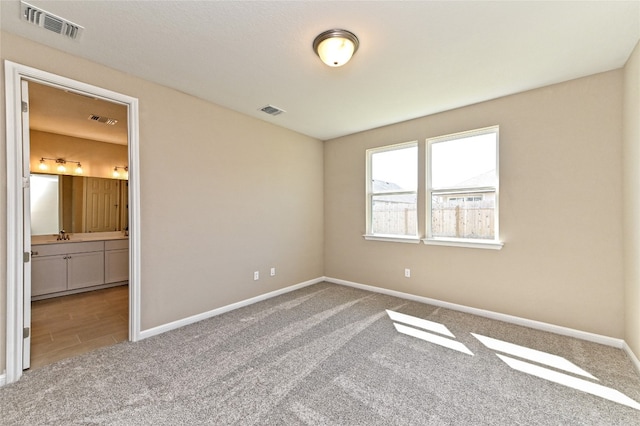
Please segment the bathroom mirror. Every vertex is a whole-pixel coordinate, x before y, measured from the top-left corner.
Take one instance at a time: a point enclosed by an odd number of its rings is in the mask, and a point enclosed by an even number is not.
[[[31,235],[43,235],[56,234],[63,229],[68,233],[80,233],[121,231],[128,228],[128,181],[124,180],[76,176],[41,174],[31,174],[30,190],[31,194]]]

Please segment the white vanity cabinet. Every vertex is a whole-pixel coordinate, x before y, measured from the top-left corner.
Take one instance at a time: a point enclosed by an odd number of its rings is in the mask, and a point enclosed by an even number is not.
[[[32,298],[53,293],[66,292],[105,284],[104,241],[93,241],[91,242],[70,242],[32,245],[31,278],[31,290]]]
[[[112,240],[110,241],[105,241],[105,283],[111,283],[127,281],[129,280],[129,240]]]
[[[31,263],[31,293],[32,297],[50,293],[60,292],[67,290],[67,255],[55,255],[38,257],[39,250],[39,246],[33,246],[33,255]]]
[[[68,255],[67,260],[67,287],[69,290],[99,285],[104,283],[104,259],[103,252],[93,252],[77,253]]]

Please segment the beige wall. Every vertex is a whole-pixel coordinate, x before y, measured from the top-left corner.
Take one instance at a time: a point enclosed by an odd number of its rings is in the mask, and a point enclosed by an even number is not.
[[[618,70],[576,80],[325,142],[325,276],[385,288],[619,338],[623,337],[622,225],[621,158],[622,71]],[[505,244],[502,251],[370,241],[363,240],[365,225],[365,149],[414,140],[424,144],[425,138],[489,126],[500,125],[500,233]],[[411,268],[411,278],[403,278],[404,268]]]
[[[640,42],[636,47],[625,67],[624,74],[623,144],[624,200],[624,214],[625,284],[625,340],[640,360],[640,193]]]
[[[140,119],[141,267],[142,330],[154,327],[323,275],[323,147],[322,142],[234,112],[172,90],[2,32],[0,48],[2,58],[139,98]],[[0,244],[0,373],[5,366],[6,257],[6,239],[2,238]],[[3,235],[6,228],[6,138],[4,130],[0,138],[0,218]],[[277,268],[277,275],[269,278],[268,269],[273,266]],[[261,271],[261,280],[253,281],[253,270]],[[5,121],[4,101],[0,113],[4,129]]]
[[[39,131],[30,130],[30,161],[31,171],[40,172],[39,168],[40,158],[60,158],[82,162],[83,176],[107,178],[113,178],[113,170],[115,166],[128,166],[128,146],[120,145]],[[50,161],[46,163],[51,167],[44,173],[57,174],[54,163]],[[76,164],[71,164],[69,169],[73,170]]]

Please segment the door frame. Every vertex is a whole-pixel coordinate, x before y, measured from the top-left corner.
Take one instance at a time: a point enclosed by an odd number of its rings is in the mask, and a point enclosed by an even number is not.
[[[7,297],[6,322],[6,384],[17,381],[22,375],[22,366],[24,317],[23,258],[24,249],[23,208],[24,185],[28,185],[28,176],[24,175],[22,164],[23,143],[21,119],[21,80],[27,80],[125,105],[128,109],[129,225],[129,248],[130,252],[129,281],[129,341],[140,341],[140,247],[139,124],[138,99],[119,93],[13,62],[5,60],[6,132],[6,151],[7,183],[6,206],[7,221],[6,238]]]

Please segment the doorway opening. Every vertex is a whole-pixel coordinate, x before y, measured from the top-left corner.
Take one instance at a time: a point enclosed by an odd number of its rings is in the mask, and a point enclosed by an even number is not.
[[[129,341],[138,341],[140,333],[140,267],[138,140],[138,101],[134,98],[5,60],[5,76],[7,127],[7,224],[11,232],[7,232],[7,294],[6,383],[14,382],[21,377],[23,369],[29,367],[31,344],[31,306],[32,272],[37,255],[32,251],[31,218],[31,194],[30,185],[32,168],[30,152],[29,105],[28,86],[37,84],[73,95],[111,103],[126,108],[126,132],[128,144],[126,151],[127,164],[114,164],[109,167],[114,171],[126,171],[128,175],[126,229],[105,232],[126,233],[128,238],[123,248],[122,242],[110,244],[99,232],[78,232],[69,239],[67,231],[60,228],[57,243],[50,244],[53,249],[73,252],[64,256],[67,280],[65,289],[58,287],[54,293],[58,296],[71,297],[88,289],[106,291],[128,283],[126,298],[128,315],[125,335]],[[95,278],[97,270],[107,275],[108,268],[103,263],[109,261],[114,264],[128,263],[127,273],[118,275],[118,267],[110,278]],[[98,166],[93,163],[80,164],[81,160],[72,157],[67,153],[66,162],[88,170]],[[66,253],[53,253],[46,247],[43,252],[53,257]],[[46,162],[49,157],[42,155],[35,162]],[[63,157],[51,157],[58,165]],[[76,257],[84,257],[83,262],[76,263]],[[82,153],[89,156],[93,149]],[[99,206],[94,211],[104,212]],[[65,242],[70,245],[64,246],[59,242]],[[50,238],[53,234],[41,238]]]
[[[23,144],[29,144],[30,182],[30,210],[23,213],[30,216],[30,229],[25,228],[25,238],[31,238],[31,330],[29,358],[24,360],[23,368],[35,369],[57,361],[127,340],[129,327],[128,296],[129,263],[128,230],[128,136],[127,106],[30,81],[28,85],[29,138],[23,137]]]

